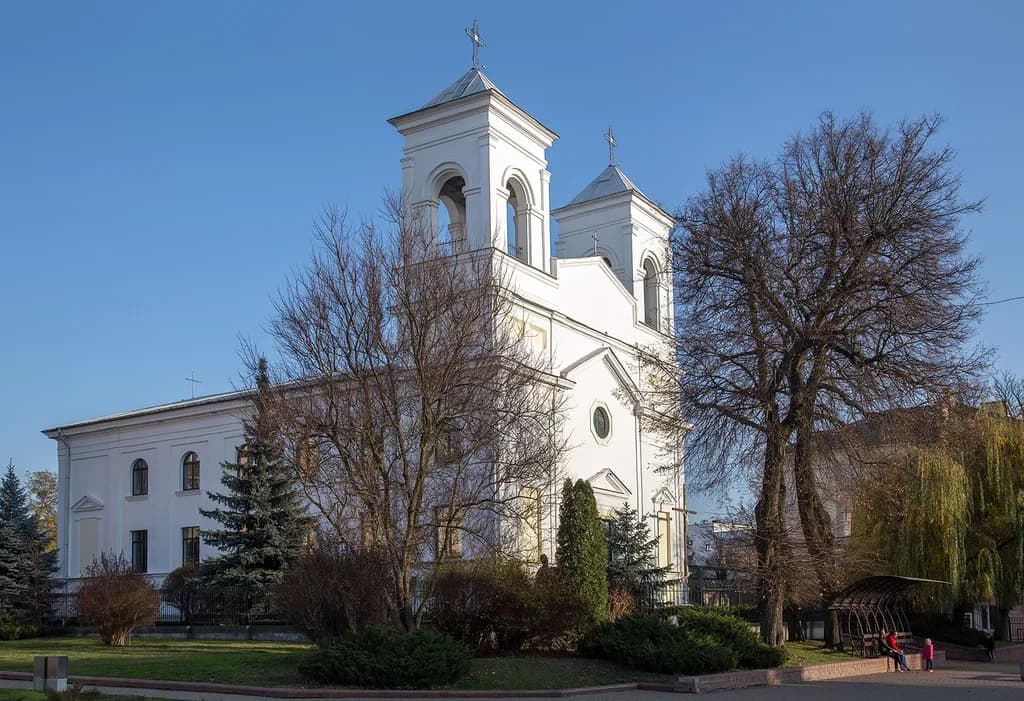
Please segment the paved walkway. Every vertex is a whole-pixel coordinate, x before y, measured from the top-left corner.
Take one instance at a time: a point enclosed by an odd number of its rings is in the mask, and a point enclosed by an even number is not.
[[[818,682],[717,692],[705,695],[710,701],[813,701],[951,701],[964,699],[993,700],[1013,699],[1019,701],[1024,698],[1024,683],[1020,679],[1019,666],[1015,664],[995,664],[950,661],[932,673],[917,671],[902,674],[890,673]]]
[[[903,674],[889,673],[829,681],[715,692],[701,696],[713,701],[951,701],[965,699],[983,701],[1024,700],[1024,683],[1020,679],[1019,664],[990,664],[975,662],[948,662],[933,673],[917,671]],[[235,695],[138,689],[95,687],[102,692],[114,695],[128,695],[188,701],[258,701],[259,697]],[[680,701],[690,696],[676,693],[631,690],[574,697],[588,701]],[[30,683],[0,680],[0,688],[30,688]],[[483,701],[499,701],[494,696]],[[462,697],[459,701],[474,701]],[[356,698],[345,701],[362,701]]]

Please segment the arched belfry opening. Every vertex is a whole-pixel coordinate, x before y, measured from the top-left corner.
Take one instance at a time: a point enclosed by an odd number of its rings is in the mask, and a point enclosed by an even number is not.
[[[443,184],[438,195],[439,210],[438,215],[438,233],[439,245],[443,252],[448,253],[462,252],[466,250],[466,199],[463,191],[466,184],[464,178],[459,175],[454,175],[446,180]]]
[[[524,262],[528,263],[530,259],[528,227],[528,201],[525,190],[517,180],[513,179],[507,182],[508,196],[506,207],[506,215],[507,253]]]
[[[656,330],[660,330],[660,297],[657,266],[651,258],[647,258],[643,264],[644,323]]]

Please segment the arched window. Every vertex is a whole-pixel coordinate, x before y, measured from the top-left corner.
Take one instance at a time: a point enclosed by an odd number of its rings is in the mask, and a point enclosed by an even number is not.
[[[132,464],[131,471],[131,492],[132,496],[148,495],[148,465],[145,460],[140,458],[135,460]]]
[[[193,451],[189,451],[183,456],[182,463],[182,487],[183,491],[191,491],[200,489],[200,460],[198,454]]]
[[[656,267],[654,261],[648,258],[643,264],[644,323],[656,330],[660,330],[660,317],[659,288]]]
[[[443,184],[438,197],[439,204],[438,221],[438,243],[443,253],[452,253],[461,252],[466,249],[466,201],[463,192],[465,181],[462,176],[453,176]]]
[[[509,192],[506,210],[507,242],[507,253],[525,262],[529,262],[529,251],[527,201],[526,192],[517,180],[509,180],[506,186]]]

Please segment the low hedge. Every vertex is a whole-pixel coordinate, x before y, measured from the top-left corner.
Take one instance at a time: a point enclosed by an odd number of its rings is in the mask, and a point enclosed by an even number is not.
[[[400,688],[419,689],[450,685],[463,676],[469,669],[471,654],[467,647],[447,636],[425,631],[406,632],[392,628],[369,628],[361,633],[342,636],[318,651],[300,667],[300,672],[313,679],[324,683],[373,688]]]
[[[39,627],[31,623],[16,618],[7,614],[0,614],[0,640],[8,641],[36,637],[39,635],[40,631]]]
[[[585,638],[580,647],[582,653],[648,671],[660,673],[693,675],[720,672],[732,669],[754,669],[780,666],[786,657],[784,651],[764,644],[746,624],[734,617],[694,608],[677,611],[678,626],[663,616],[644,615],[632,616],[598,626]]]

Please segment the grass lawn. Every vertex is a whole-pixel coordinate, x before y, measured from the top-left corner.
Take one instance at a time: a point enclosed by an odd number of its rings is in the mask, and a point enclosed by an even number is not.
[[[658,674],[629,669],[604,660],[568,657],[547,657],[526,655],[519,657],[474,658],[470,672],[452,687],[458,689],[485,690],[516,689],[547,689],[572,688],[642,681],[669,682],[675,679],[675,675]]]
[[[0,671],[32,671],[33,656],[45,654],[61,654],[69,656],[69,673],[73,675],[124,677],[184,681],[200,681],[259,686],[309,686],[297,669],[297,664],[311,650],[310,646],[300,643],[211,641],[160,639],[135,639],[130,646],[121,648],[104,646],[95,638],[38,638],[0,643]]]
[[[32,671],[33,656],[43,654],[67,654],[70,674],[184,681],[197,681],[262,686],[316,686],[299,673],[297,666],[311,651],[310,645],[296,643],[137,639],[130,646],[122,648],[105,647],[95,638],[42,638],[0,643],[0,671]],[[454,688],[479,690],[568,688],[641,681],[669,682],[674,675],[653,674],[626,668],[607,661],[569,657],[525,656],[474,659],[469,674],[456,684]],[[856,659],[850,654],[826,650],[819,642],[794,642],[786,644],[787,656],[786,667]],[[0,701],[43,701],[43,696],[26,692],[1,690]]]
[[[784,666],[791,667],[823,663],[841,662],[860,658],[850,653],[833,651],[825,648],[823,643],[819,641],[805,641],[801,642],[787,642],[785,646],[787,657]]]
[[[32,671],[33,656],[41,654],[66,654],[69,658],[69,672],[73,675],[124,677],[184,681],[198,681],[261,686],[316,686],[299,673],[297,665],[311,650],[310,646],[296,643],[137,639],[127,648],[104,647],[96,638],[42,638],[0,643],[0,671]],[[568,657],[521,656],[474,659],[470,673],[455,686],[461,689],[516,689],[565,688],[640,681],[669,681],[673,677],[632,670],[605,661]]]
[[[47,697],[44,693],[30,690],[8,689],[0,689],[0,701],[47,701]],[[146,697],[112,696],[108,695],[90,694],[87,698],[96,701],[153,701],[153,699],[146,699]]]

